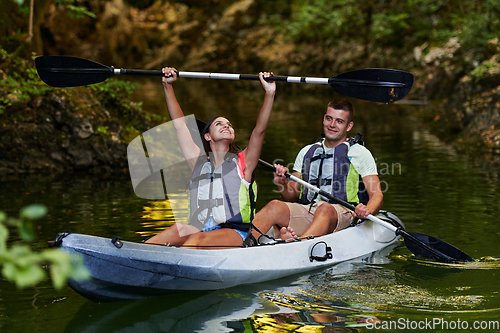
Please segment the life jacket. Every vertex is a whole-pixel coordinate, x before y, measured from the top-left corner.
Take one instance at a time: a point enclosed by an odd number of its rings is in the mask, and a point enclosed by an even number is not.
[[[243,179],[243,170],[239,170],[238,165],[239,155],[230,154],[220,166],[215,168],[212,162],[208,159],[203,160],[196,165],[194,169],[189,184],[190,208],[190,224],[202,229],[211,217],[213,217],[213,222],[222,227],[227,227],[244,231],[248,231],[250,227],[250,223],[255,215],[255,205],[257,189],[256,183],[253,179],[248,189]]]
[[[365,189],[364,184],[360,176],[351,163],[348,156],[348,152],[351,147],[356,144],[364,144],[361,140],[361,132],[358,135],[344,142],[333,149],[333,153],[326,153],[323,144],[323,139],[319,140],[311,146],[304,156],[302,167],[302,179],[307,182],[336,197],[353,204],[362,203],[366,205],[369,199]],[[302,187],[298,202],[302,204],[310,204],[317,198],[318,194],[304,187]],[[328,201],[327,198],[322,197],[323,200]]]

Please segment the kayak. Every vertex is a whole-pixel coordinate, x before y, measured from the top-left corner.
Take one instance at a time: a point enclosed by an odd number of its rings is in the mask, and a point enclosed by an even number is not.
[[[117,237],[113,239],[74,233],[60,233],[53,244],[66,251],[82,255],[85,265],[93,277],[89,280],[68,280],[69,286],[78,293],[91,300],[101,302],[139,299],[182,291],[224,289],[239,285],[262,282],[319,269],[357,258],[383,249],[397,242],[401,237],[394,232],[368,219],[358,224],[334,233],[318,237],[286,242],[274,241],[249,247],[233,248],[213,250],[193,249],[169,246],[160,246],[135,242],[124,241]],[[392,224],[403,224],[394,214],[386,212],[377,216]]]

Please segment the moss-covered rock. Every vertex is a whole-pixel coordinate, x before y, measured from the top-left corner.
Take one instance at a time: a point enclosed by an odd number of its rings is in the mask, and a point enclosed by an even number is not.
[[[49,87],[29,77],[31,70],[29,62],[14,58],[14,66],[7,73],[3,73],[1,78],[2,88],[0,103],[0,175],[15,173],[57,173],[79,171],[99,173],[107,173],[126,170],[127,166],[126,149],[129,142],[140,133],[165,121],[162,117],[144,112],[140,106],[127,100],[135,85],[126,82],[111,80],[88,88],[84,87],[65,89]]]
[[[418,90],[420,96],[437,102],[421,108],[419,114],[441,139],[454,143],[459,149],[500,152],[500,117],[499,113],[500,101],[500,46],[498,38],[488,41],[488,46],[484,51],[488,57],[480,64],[476,63],[468,58],[467,50],[463,50],[455,44],[452,52],[446,52],[446,46],[439,51],[428,52],[434,56],[425,59],[419,76],[422,84]]]

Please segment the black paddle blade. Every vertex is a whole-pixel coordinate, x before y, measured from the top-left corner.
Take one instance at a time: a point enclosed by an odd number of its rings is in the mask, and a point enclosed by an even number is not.
[[[397,70],[385,69],[362,69],[348,72],[329,78],[329,83],[335,91],[341,94],[364,100],[386,103],[398,101],[405,97],[410,91],[412,87],[414,78],[412,74],[407,72]]]
[[[439,239],[423,234],[410,232],[402,232],[401,234],[404,238],[405,244],[407,247],[415,256],[430,259],[447,262],[471,262],[475,260],[470,256],[453,246]]]
[[[113,68],[89,60],[67,56],[40,56],[35,59],[35,64],[39,75],[43,82],[52,87],[71,87],[80,86],[98,83],[106,80],[114,74]]]

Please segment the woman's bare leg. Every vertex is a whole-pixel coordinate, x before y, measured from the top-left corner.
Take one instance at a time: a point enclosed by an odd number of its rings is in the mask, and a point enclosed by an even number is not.
[[[266,234],[273,226],[277,226],[279,228],[275,228],[275,238],[279,238],[279,230],[283,227],[288,227],[290,219],[290,211],[286,203],[278,200],[272,200],[257,213],[252,223],[258,230],[264,234]],[[253,236],[257,239],[262,235],[254,228],[252,231]]]
[[[194,233],[200,233],[200,230],[193,226],[178,223],[174,223],[174,224],[160,233],[152,237],[144,242],[157,245],[164,245],[169,244],[173,246],[179,246],[183,245],[186,240]]]

